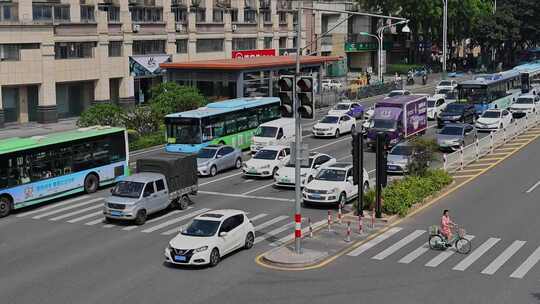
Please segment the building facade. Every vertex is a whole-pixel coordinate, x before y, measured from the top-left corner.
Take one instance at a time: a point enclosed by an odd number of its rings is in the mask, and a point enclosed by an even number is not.
[[[286,0],[7,0],[0,3],[0,123],[54,122],[62,118],[75,117],[93,103],[111,102],[126,106],[147,100],[149,88],[163,79],[159,64],[165,62],[179,62],[197,60],[230,58],[234,50],[274,49],[281,54],[291,53],[296,47],[295,25],[297,21],[294,2]],[[302,46],[314,35],[314,22],[312,14],[305,14]]]

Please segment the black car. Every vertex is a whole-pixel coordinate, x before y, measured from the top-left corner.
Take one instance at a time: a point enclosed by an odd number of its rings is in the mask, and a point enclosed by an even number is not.
[[[467,123],[474,124],[476,116],[474,105],[470,104],[462,103],[450,103],[443,112],[441,112],[437,118],[437,127],[442,128],[445,124],[450,123]]]

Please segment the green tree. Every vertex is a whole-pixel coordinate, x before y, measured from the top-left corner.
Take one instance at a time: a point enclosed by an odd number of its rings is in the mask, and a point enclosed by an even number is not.
[[[123,126],[124,114],[121,108],[116,105],[108,103],[100,103],[92,106],[83,112],[79,118],[77,122],[77,126],[82,127],[87,127],[96,125],[111,126],[119,127]]]
[[[163,118],[166,114],[191,110],[204,105],[205,103],[205,98],[199,93],[198,89],[190,86],[181,86],[174,82],[165,82],[156,86],[151,89],[151,93],[150,106],[152,110],[159,118]]]

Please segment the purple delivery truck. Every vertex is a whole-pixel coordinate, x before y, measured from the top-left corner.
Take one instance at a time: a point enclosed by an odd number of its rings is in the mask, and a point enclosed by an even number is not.
[[[374,148],[376,144],[376,136],[378,132],[383,132],[386,136],[386,143],[388,147],[392,146],[405,139],[408,139],[414,136],[425,134],[427,127],[427,100],[426,96],[420,95],[410,95],[406,96],[398,96],[385,99],[376,103],[374,113],[372,119],[372,127],[368,130],[367,139],[367,144],[369,148]]]

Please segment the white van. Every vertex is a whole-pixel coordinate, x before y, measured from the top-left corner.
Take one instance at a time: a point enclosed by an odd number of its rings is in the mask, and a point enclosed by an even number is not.
[[[267,146],[280,145],[288,145],[294,140],[295,132],[295,126],[294,119],[290,118],[282,118],[275,120],[264,123],[259,126],[254,133],[252,140],[251,148],[251,152],[255,153],[262,148]]]

